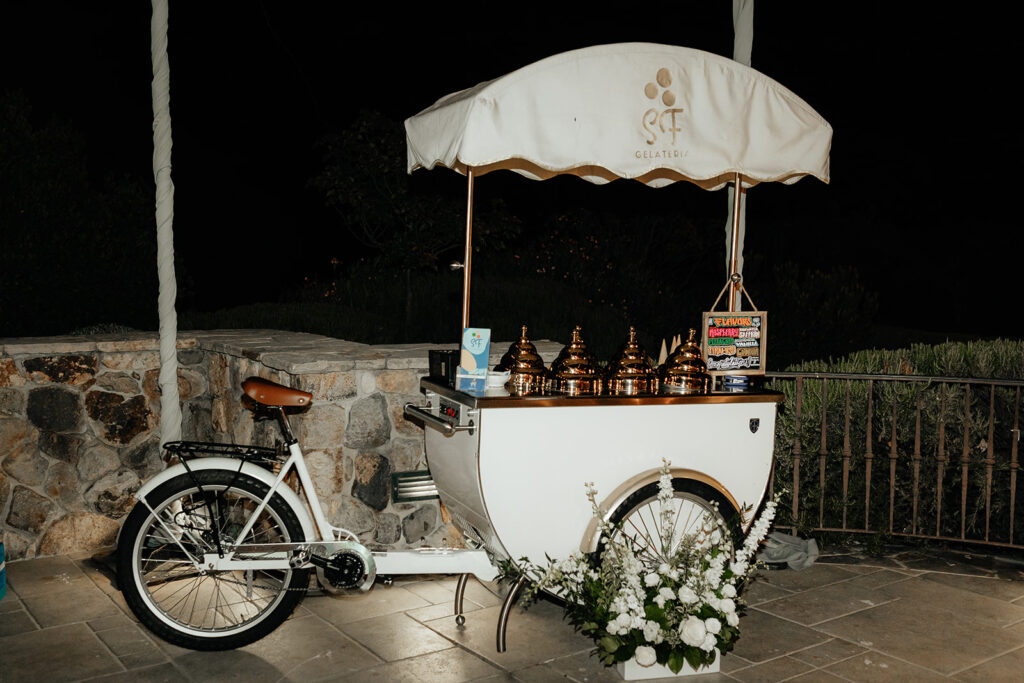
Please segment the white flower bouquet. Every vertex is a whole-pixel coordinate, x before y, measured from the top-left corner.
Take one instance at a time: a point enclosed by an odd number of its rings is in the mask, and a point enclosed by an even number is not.
[[[605,523],[592,484],[586,488],[602,533],[601,550],[595,555],[576,554],[560,561],[549,560],[546,566],[535,565],[524,558],[517,565],[507,564],[506,575],[525,575],[530,585],[521,602],[524,606],[532,603],[543,588],[564,598],[566,618],[585,635],[596,641],[598,658],[608,666],[634,658],[641,667],[661,663],[677,674],[687,662],[694,670],[714,662],[717,654],[730,651],[739,634],[739,618],[742,607],[738,594],[752,569],[754,554],[765,537],[775,515],[775,502],[769,501],[740,548],[735,551],[732,536],[719,515],[701,507],[701,519],[681,521],[679,499],[675,497],[671,473],[666,460],[659,479],[657,503],[659,530],[641,540]]]

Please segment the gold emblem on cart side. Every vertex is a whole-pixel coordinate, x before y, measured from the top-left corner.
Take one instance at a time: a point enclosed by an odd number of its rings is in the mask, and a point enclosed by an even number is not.
[[[658,130],[662,134],[671,133],[671,145],[676,145],[676,134],[682,131],[676,116],[682,114],[684,109],[672,106],[676,103],[676,97],[673,91],[669,89],[672,83],[671,73],[668,68],[662,67],[656,74],[655,81],[646,83],[644,87],[644,95],[651,100],[659,100],[666,108],[660,111],[653,107],[644,112],[641,120],[644,130],[651,136],[644,141],[649,145],[654,145],[658,139]],[[637,156],[647,158],[638,151]]]

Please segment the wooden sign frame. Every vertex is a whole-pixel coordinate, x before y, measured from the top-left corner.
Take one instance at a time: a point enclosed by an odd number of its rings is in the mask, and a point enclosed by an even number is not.
[[[704,312],[701,334],[701,347],[708,373],[713,376],[734,375],[764,375],[766,371],[767,343],[767,311],[752,311],[718,312]],[[712,341],[726,339],[734,340],[730,345]],[[755,355],[746,349],[757,350]]]

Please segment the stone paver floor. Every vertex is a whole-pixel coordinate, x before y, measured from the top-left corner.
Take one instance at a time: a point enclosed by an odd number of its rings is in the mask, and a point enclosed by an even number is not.
[[[283,626],[263,640],[239,650],[216,653],[192,652],[162,642],[137,624],[124,605],[106,556],[60,556],[7,563],[8,594],[0,603],[0,682],[113,681],[486,681],[618,681],[619,675],[590,658],[591,643],[562,621],[560,608],[545,602],[513,613],[508,628],[508,652],[495,651],[495,630],[500,605],[499,586],[469,582],[465,627],[456,627],[452,614],[455,577],[412,577],[357,597],[309,596]],[[722,658],[721,673],[697,677],[703,681],[1007,681],[1024,679],[1024,573],[1015,564],[961,554],[909,550],[872,560],[856,555],[824,555],[808,570],[763,571],[744,594],[749,606],[741,622],[742,635],[734,651]]]

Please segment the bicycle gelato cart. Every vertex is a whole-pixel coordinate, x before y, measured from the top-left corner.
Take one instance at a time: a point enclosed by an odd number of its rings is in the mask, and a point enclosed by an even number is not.
[[[832,128],[800,98],[763,74],[725,58],[688,48],[641,43],[590,47],[550,57],[502,77],[450,95],[406,121],[409,172],[442,166],[467,175],[467,208],[462,327],[469,327],[474,178],[502,168],[539,180],[567,173],[597,184],[632,178],[655,188],[686,180],[710,191],[731,183],[741,192],[761,182],[793,183],[809,174],[827,182]],[[542,561],[597,549],[596,525],[582,487],[591,481],[600,493],[602,515],[645,537],[656,533],[657,517],[651,508],[663,459],[671,462],[677,499],[688,513],[718,510],[718,514],[738,513],[745,531],[766,494],[772,467],[775,414],[782,395],[767,391],[618,395],[522,395],[503,387],[461,390],[431,377],[421,381],[427,405],[406,407],[407,416],[426,423],[426,457],[443,504],[469,541],[488,550],[495,559]],[[507,596],[498,625],[498,650],[504,651],[504,625],[516,590]]]

